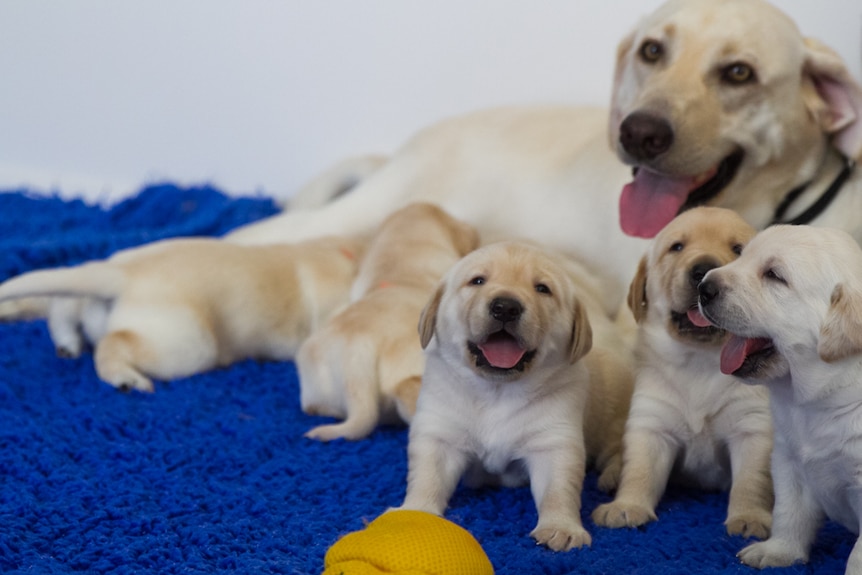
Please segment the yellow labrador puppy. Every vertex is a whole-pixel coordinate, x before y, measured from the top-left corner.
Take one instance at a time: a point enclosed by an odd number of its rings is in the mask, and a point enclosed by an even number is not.
[[[624,438],[624,461],[621,482],[613,502],[599,506],[591,516],[597,524],[612,527],[637,526],[656,519],[655,509],[673,472],[675,478],[709,489],[731,489],[726,525],[728,533],[765,538],[769,534],[773,498],[769,462],[772,440],[767,389],[748,386],[719,371],[720,349],[728,334],[704,321],[697,311],[698,283],[709,270],[733,262],[756,231],[734,212],[720,208],[695,208],[677,217],[656,236],[631,285],[629,303],[639,326],[636,354],[636,384]]]
[[[843,231],[801,226],[779,226],[762,231],[748,244],[739,260],[707,274],[700,287],[701,312],[713,323],[734,334],[722,351],[721,370],[754,384],[763,384],[769,389],[776,437],[771,469],[775,484],[774,525],[770,539],[745,547],[739,555],[744,563],[759,568],[805,562],[825,516],[858,534],[862,520],[862,411],[862,251],[856,241]],[[857,538],[846,567],[846,574],[862,574],[862,543]]]
[[[34,295],[81,296],[85,299],[57,299],[57,305],[83,306],[87,338],[95,345],[95,367],[100,378],[115,387],[150,392],[154,389],[151,378],[167,380],[186,376],[246,358],[291,360],[304,339],[346,300],[366,244],[365,239],[325,238],[294,245],[242,246],[214,239],[190,239],[168,240],[119,252],[110,258],[73,267],[29,272],[0,284],[0,301]]]
[[[410,430],[408,486],[402,508],[442,514],[460,478],[466,473],[471,484],[496,476],[505,486],[529,481],[538,511],[538,523],[531,535],[539,543],[560,551],[591,544],[591,539],[580,520],[580,497],[587,459],[595,459],[602,488],[614,488],[619,477],[621,437],[632,384],[630,349],[603,312],[596,290],[578,266],[556,255],[522,243],[505,242],[488,245],[465,257],[449,272],[421,316],[420,331],[427,361],[416,411]]]
[[[384,222],[379,232],[372,240],[353,289],[355,301],[336,315],[302,345],[297,356],[301,390],[301,406],[306,413],[342,418],[342,423],[318,426],[307,433],[306,437],[326,441],[339,438],[360,439],[370,434],[379,423],[409,422],[414,412],[424,364],[423,353],[416,327],[423,308],[446,271],[462,257],[478,246],[479,236],[473,228],[451,217],[434,205],[417,203],[397,211]]]

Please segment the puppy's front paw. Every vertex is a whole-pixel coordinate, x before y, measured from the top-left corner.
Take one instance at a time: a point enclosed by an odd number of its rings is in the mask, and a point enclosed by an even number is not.
[[[733,516],[729,516],[725,522],[726,530],[729,535],[740,535],[744,537],[754,537],[763,540],[767,539],[770,534],[772,522],[772,513],[766,510],[755,508],[745,513],[741,513]]]
[[[592,519],[597,525],[614,528],[629,527],[636,527],[658,519],[653,510],[643,505],[627,503],[618,501],[613,502],[601,505],[595,509],[592,515]]]
[[[750,545],[741,550],[737,555],[743,563],[755,568],[776,567],[782,567],[789,566],[795,563],[805,563],[808,559],[807,553],[803,550],[784,541],[773,539]]]
[[[543,525],[540,523],[531,533],[531,537],[533,537],[539,545],[544,545],[554,551],[568,551],[574,548],[578,548],[591,545],[591,537],[587,531],[581,526],[574,523],[568,525],[556,524]]]

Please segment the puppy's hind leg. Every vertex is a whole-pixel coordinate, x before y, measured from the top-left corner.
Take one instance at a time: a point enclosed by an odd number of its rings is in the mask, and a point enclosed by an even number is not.
[[[333,373],[335,378],[340,378],[343,383],[343,390],[347,416],[343,422],[315,427],[304,435],[309,438],[324,441],[339,439],[356,440],[364,438],[371,434],[380,421],[380,386],[378,380],[377,359],[378,349],[364,340],[361,333],[353,341],[344,346],[341,364],[337,369],[340,373]],[[335,347],[340,344],[334,342],[329,342]]]
[[[154,392],[154,387],[152,381],[135,367],[135,357],[143,343],[138,335],[130,331],[121,330],[109,333],[99,342],[94,355],[97,373],[102,380],[115,387],[124,391],[132,389],[144,392]]]
[[[82,332],[81,317],[83,302],[82,298],[58,297],[51,301],[48,314],[48,328],[58,356],[70,358],[76,358],[80,356],[86,346],[86,342]]]

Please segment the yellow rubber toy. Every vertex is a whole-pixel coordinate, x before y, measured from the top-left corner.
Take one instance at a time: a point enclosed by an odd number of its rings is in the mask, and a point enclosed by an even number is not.
[[[461,527],[445,519],[426,512],[405,510],[394,510],[385,513],[366,526],[364,530],[350,533],[338,540],[326,553],[323,575],[493,575],[494,571],[489,559],[475,538]]]

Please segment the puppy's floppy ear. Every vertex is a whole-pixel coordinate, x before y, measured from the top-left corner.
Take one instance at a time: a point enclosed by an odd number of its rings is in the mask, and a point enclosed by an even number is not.
[[[831,49],[816,40],[808,38],[805,41],[805,49],[804,79],[813,83],[813,91],[808,83],[803,94],[806,105],[812,115],[817,119],[825,133],[833,134],[832,144],[849,158],[858,160],[862,159],[862,87],[855,81],[840,56]]]
[[[570,344],[570,359],[571,363],[575,363],[588,353],[592,347],[592,330],[586,310],[578,298],[574,298],[574,315]]]
[[[645,317],[647,311],[648,305],[646,293],[647,267],[647,259],[645,255],[640,261],[639,265],[634,278],[630,286],[627,301],[636,321],[639,322]]]
[[[434,294],[424,308],[421,314],[418,327],[420,338],[420,342],[423,349],[427,347],[435,333],[437,316],[438,310],[445,286],[445,283],[441,283],[436,290]]]
[[[838,284],[833,291],[828,312],[820,331],[820,338],[818,344],[818,354],[822,360],[829,363],[841,360],[854,355],[862,353],[862,291],[848,289],[844,284]]]

